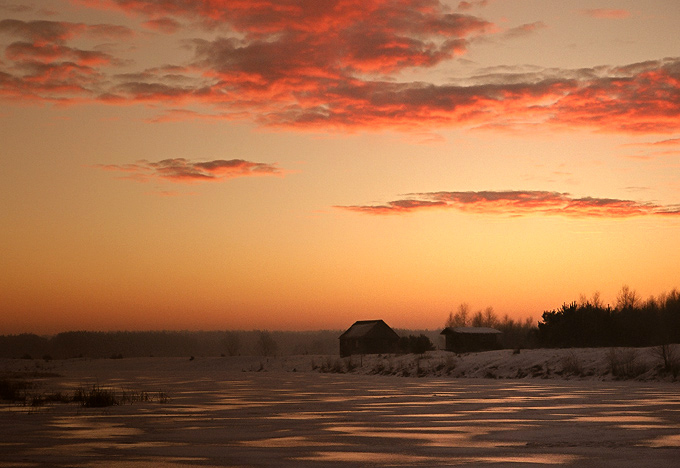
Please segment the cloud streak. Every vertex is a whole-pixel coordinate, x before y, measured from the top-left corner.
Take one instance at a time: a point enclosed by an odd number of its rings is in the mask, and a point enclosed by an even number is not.
[[[544,191],[469,191],[465,192],[433,192],[412,194],[407,198],[396,200],[380,205],[356,205],[335,207],[345,210],[373,215],[402,214],[431,209],[451,209],[466,213],[513,216],[546,215],[585,218],[624,218],[655,215],[672,216],[680,216],[680,205],[664,205],[630,200],[588,197],[576,198],[567,193]]]
[[[239,159],[225,160],[216,160],[204,162],[193,162],[184,158],[174,158],[154,162],[142,160],[132,164],[120,165],[99,165],[95,167],[105,170],[126,173],[124,178],[144,182],[152,180],[164,180],[177,183],[189,183],[222,181],[240,177],[267,176],[283,176],[283,171],[274,164],[252,162]]]
[[[585,9],[580,11],[581,14],[594,18],[603,19],[624,19],[630,17],[631,13],[627,10],[621,9]]]
[[[542,22],[534,22],[521,25],[510,29],[503,34],[507,38],[518,38],[525,37],[531,35],[537,31],[543,29],[547,28],[546,24]]]

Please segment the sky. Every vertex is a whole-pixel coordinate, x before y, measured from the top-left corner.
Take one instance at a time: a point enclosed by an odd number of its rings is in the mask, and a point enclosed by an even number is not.
[[[33,333],[49,334],[70,330],[209,330],[242,329],[295,330],[344,329],[357,320],[381,318],[394,328],[437,329],[462,302],[474,311],[492,306],[497,315],[539,320],[543,312],[599,291],[602,302],[614,304],[617,292],[627,284],[645,299],[680,287],[680,39],[680,2],[673,0],[469,0],[0,0],[0,334]]]

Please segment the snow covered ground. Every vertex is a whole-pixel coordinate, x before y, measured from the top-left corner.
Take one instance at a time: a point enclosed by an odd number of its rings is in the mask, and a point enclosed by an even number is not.
[[[457,355],[446,351],[437,351],[429,352],[422,356],[413,355],[357,356],[340,360],[327,358],[314,362],[324,371],[350,372],[354,373],[411,376],[446,376],[458,378],[498,378],[507,379],[540,378],[608,380],[653,380],[674,381],[680,377],[665,369],[657,348],[575,348],[571,349],[530,349],[518,351],[510,350],[499,350]],[[677,359],[675,371],[680,370],[680,345],[676,349]]]
[[[118,392],[167,396],[100,408],[86,408],[74,403],[49,403],[35,408],[14,403],[0,403],[0,467],[89,467],[142,468],[162,466],[173,468],[202,466],[257,467],[471,466],[480,467],[674,467],[680,459],[680,395],[677,381],[660,371],[657,357],[649,350],[624,350],[576,349],[572,350],[503,350],[457,356],[438,351],[421,356],[365,356],[342,360],[336,356],[290,356],[286,357],[79,359],[56,361],[0,360],[0,375],[22,376],[33,381],[36,391],[68,393],[95,385]],[[611,371],[612,360],[641,380],[619,380]]]

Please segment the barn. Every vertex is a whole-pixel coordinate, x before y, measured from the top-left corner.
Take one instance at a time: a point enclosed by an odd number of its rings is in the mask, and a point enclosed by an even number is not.
[[[391,353],[396,353],[399,337],[383,320],[366,320],[356,322],[346,331],[339,337],[340,345],[340,354],[342,357],[357,354],[368,354]]]
[[[496,329],[487,327],[447,327],[441,333],[445,338],[445,349],[451,351],[459,353],[464,352],[471,352],[489,350],[500,348],[500,344],[499,339],[503,332]]]

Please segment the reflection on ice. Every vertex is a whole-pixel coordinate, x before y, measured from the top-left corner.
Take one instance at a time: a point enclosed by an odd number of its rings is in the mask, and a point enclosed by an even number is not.
[[[517,456],[493,457],[481,457],[476,459],[475,462],[482,463],[515,463],[521,466],[529,464],[554,465],[558,465],[577,462],[580,457],[571,455],[557,454],[527,454],[529,455]]]
[[[328,451],[323,452],[318,452],[313,455],[298,457],[295,460],[306,461],[353,463],[376,465],[399,466],[436,465],[444,460],[431,457],[376,452]]]
[[[655,448],[670,447],[676,448],[680,447],[680,434],[674,434],[672,435],[667,435],[643,442],[642,445]]]
[[[490,433],[490,427],[470,426],[458,429],[436,429],[423,427],[393,428],[380,430],[361,426],[330,426],[328,430],[358,437],[394,439],[400,439],[416,441],[426,446],[439,447],[484,447],[488,448],[514,446],[524,446],[524,442],[508,442],[479,440],[475,438]]]
[[[657,417],[653,417],[633,415],[620,415],[616,416],[612,415],[598,415],[594,416],[582,416],[573,418],[572,421],[583,422],[615,423],[618,422],[656,423],[661,422],[661,419]]]
[[[240,445],[251,447],[258,447],[262,448],[279,447],[277,448],[286,447],[290,448],[313,447],[323,446],[321,447],[337,446],[344,445],[339,443],[316,441],[307,437],[293,436],[288,437],[276,437],[254,440],[241,441]]]
[[[194,468],[197,466],[201,466],[201,468],[217,468],[221,465],[209,465],[205,464],[205,458],[169,457],[155,457],[148,460],[133,460],[125,463],[124,468],[156,468],[160,466],[167,468]],[[88,465],[88,468],[109,468],[113,466],[119,466],[114,462],[109,461],[105,462],[96,462]]]
[[[460,457],[452,458],[419,456],[370,452],[352,451],[345,452],[341,451],[318,452],[313,455],[297,458],[297,460],[306,460],[324,462],[357,463],[371,465],[400,466],[433,466],[444,465],[448,466],[490,464],[518,464],[518,466],[537,465],[562,465],[577,462],[581,457],[571,455],[555,454],[528,454],[520,456],[474,457]]]
[[[61,429],[59,432],[61,438],[96,439],[109,439],[117,437],[136,435],[142,433],[140,429],[125,427],[121,424],[117,424],[106,421],[97,421],[80,416],[76,417],[60,418],[52,422],[51,426]]]
[[[342,412],[323,413],[325,412],[303,412],[298,412],[282,413],[275,415],[270,416],[271,419],[277,419],[300,420],[309,420],[328,419],[332,418],[336,415]]]
[[[574,466],[590,468],[604,466],[641,466],[657,468],[676,467],[680,445],[680,399],[677,384],[560,381],[522,382],[500,380],[406,379],[376,376],[264,373],[211,374],[215,378],[178,378],[172,373],[153,375],[153,386],[171,394],[171,402],[161,405],[125,405],[102,410],[53,405],[38,415],[4,411],[0,428],[1,466],[29,466],[144,468],[155,466],[271,466],[293,468],[309,466],[376,467],[399,466]],[[124,366],[115,376],[118,385],[127,383]],[[83,380],[72,379],[77,387]]]

